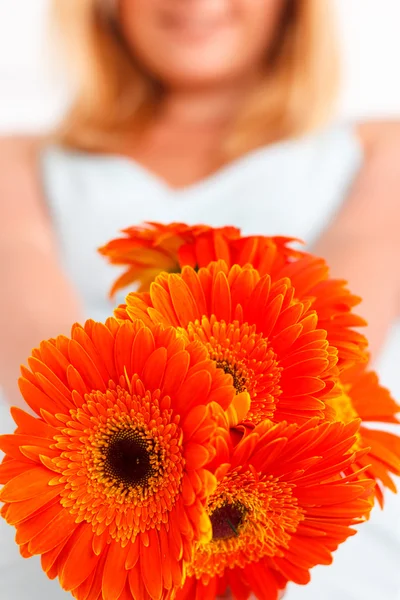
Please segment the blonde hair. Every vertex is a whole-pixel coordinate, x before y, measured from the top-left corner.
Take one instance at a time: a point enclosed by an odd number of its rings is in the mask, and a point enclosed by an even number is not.
[[[58,28],[65,43],[76,87],[76,97],[57,133],[58,141],[64,145],[90,151],[107,151],[112,145],[117,133],[135,131],[146,126],[161,98],[162,88],[140,68],[125,43],[115,19],[115,0],[54,0],[54,14]],[[338,56],[330,0],[286,0],[287,6],[268,59],[264,81],[248,100],[234,123],[221,151],[226,161],[258,146],[305,134],[323,124],[332,109],[338,82]]]

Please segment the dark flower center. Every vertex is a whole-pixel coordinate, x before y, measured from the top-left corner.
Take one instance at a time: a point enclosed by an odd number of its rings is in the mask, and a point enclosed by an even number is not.
[[[237,369],[236,365],[232,365],[225,360],[220,361],[216,361],[217,367],[222,369],[226,374],[230,374],[233,379],[233,384],[235,388],[237,393],[240,393],[246,391],[246,379]]]
[[[227,503],[215,510],[210,516],[213,534],[213,540],[223,540],[238,536],[240,532],[240,529],[244,522],[247,512],[246,508],[240,503],[229,504]]]
[[[112,435],[109,440],[104,463],[104,473],[109,479],[114,480],[117,485],[121,484],[127,488],[144,485],[154,473],[151,460],[152,452],[151,443],[141,435],[139,431],[121,430]]]

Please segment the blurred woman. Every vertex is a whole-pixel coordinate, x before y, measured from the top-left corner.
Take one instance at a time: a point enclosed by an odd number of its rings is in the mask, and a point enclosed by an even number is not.
[[[75,95],[71,108],[52,139],[7,139],[0,142],[0,278],[2,292],[0,310],[0,382],[9,401],[20,402],[16,382],[20,365],[40,340],[69,330],[71,323],[87,316],[103,319],[113,310],[105,296],[116,274],[95,251],[122,228],[146,220],[238,225],[245,233],[278,234],[300,237],[329,260],[333,274],[349,280],[351,288],[366,299],[360,312],[368,319],[372,353],[376,353],[399,309],[400,272],[398,268],[400,171],[396,166],[400,156],[400,128],[397,122],[328,126],[337,86],[337,55],[328,0],[54,0],[54,10],[72,71]],[[31,586],[28,595],[31,600],[41,597],[39,587]],[[15,595],[16,578],[9,585]]]
[[[0,315],[0,381],[11,401],[19,400],[16,383],[19,365],[41,339],[69,329],[70,323],[84,315],[103,318],[111,309],[105,298],[113,273],[95,251],[122,227],[150,219],[240,225],[246,233],[284,234],[301,237],[329,260],[334,274],[350,279],[351,288],[365,298],[362,313],[368,319],[372,353],[377,351],[398,309],[399,278],[397,264],[400,176],[396,166],[400,151],[400,127],[394,123],[326,127],[337,84],[337,54],[327,0],[218,0],[206,3],[199,0],[56,0],[53,4],[75,83],[75,101],[52,142],[32,139],[8,139],[0,143],[0,278],[3,290]]]

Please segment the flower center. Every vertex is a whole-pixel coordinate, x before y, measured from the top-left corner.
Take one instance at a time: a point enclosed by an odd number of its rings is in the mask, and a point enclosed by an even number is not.
[[[302,509],[298,505],[298,501],[293,492],[293,485],[267,475],[260,476],[249,470],[244,472],[239,468],[232,471],[225,476],[209,499],[207,509],[212,525],[213,536],[210,542],[196,544],[193,560],[187,566],[188,576],[193,576],[207,584],[211,577],[223,575],[226,568],[243,568],[248,564],[266,557],[281,556],[283,549],[288,547],[293,534],[304,517]]]
[[[107,527],[110,538],[125,544],[134,539],[138,534],[168,521],[168,514],[173,508],[181,491],[184,463],[182,452],[182,432],[179,426],[179,418],[172,413],[170,397],[147,391],[138,377],[134,376],[130,382],[121,377],[118,385],[111,381],[106,393],[94,392],[86,395],[84,403],[75,409],[62,421],[63,426],[56,440],[61,453],[54,461],[61,480],[65,486],[61,493],[61,504],[81,522],[85,521],[91,525],[95,534],[102,535]]]
[[[247,511],[245,507],[240,503],[231,504],[227,503],[216,509],[210,516],[210,519],[212,524],[213,540],[223,540],[238,536],[240,528],[243,524]]]
[[[104,472],[107,478],[126,488],[141,486],[146,484],[151,476],[156,474],[152,466],[151,457],[152,444],[138,431],[120,430],[113,434],[108,441],[108,447],[105,453]]]
[[[226,374],[230,374],[233,379],[233,384],[236,390],[237,394],[246,391],[246,377],[242,375],[242,374],[238,369],[236,365],[232,365],[225,360],[217,360],[216,363],[217,367],[222,369]]]
[[[255,326],[235,320],[231,322],[218,321],[214,315],[209,318],[203,316],[201,320],[189,323],[186,330],[189,340],[202,342],[207,349],[210,359],[214,360],[217,366],[232,377],[234,386],[238,394],[247,391],[251,398],[251,407],[246,419],[256,424],[266,418],[271,418],[275,411],[277,403],[282,393],[280,385],[282,370],[278,363],[277,357],[268,340],[264,338],[262,334],[258,334]]]

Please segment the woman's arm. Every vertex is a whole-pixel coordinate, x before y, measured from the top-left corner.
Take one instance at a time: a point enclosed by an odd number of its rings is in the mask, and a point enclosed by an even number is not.
[[[38,161],[38,141],[31,139],[0,139],[0,348],[0,385],[10,403],[22,403],[17,386],[20,364],[25,363],[32,349],[43,339],[69,332],[72,323],[80,317],[80,308],[74,292],[58,265],[56,244],[42,194]]]
[[[399,314],[400,282],[400,123],[370,123],[361,125],[357,129],[364,151],[364,164],[351,190],[348,200],[329,229],[316,246],[315,251],[326,258],[331,266],[333,276],[347,279],[353,292],[363,297],[363,302],[357,310],[369,323],[367,331],[373,358],[378,354],[390,326]]]

